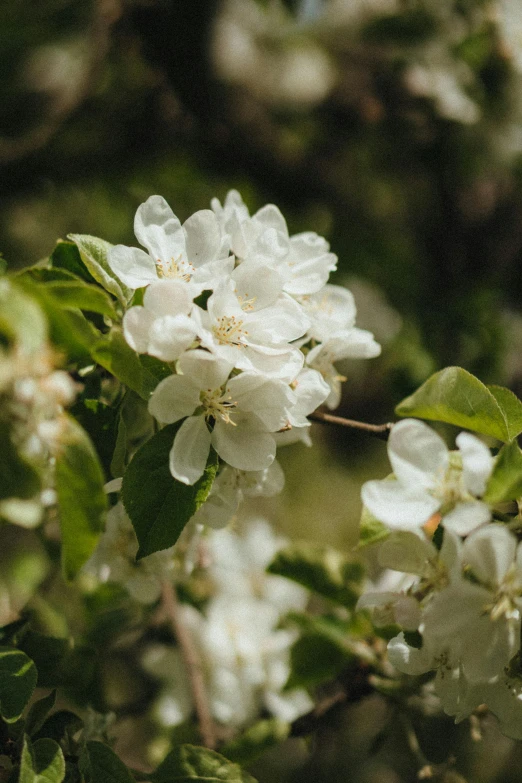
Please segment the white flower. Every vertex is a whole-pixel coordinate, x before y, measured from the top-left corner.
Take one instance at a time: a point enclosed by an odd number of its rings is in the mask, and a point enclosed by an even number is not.
[[[477,527],[489,521],[491,515],[488,505],[476,499],[484,493],[493,465],[493,459],[487,447],[477,438],[467,433],[460,433],[456,440],[462,460],[462,467],[455,463],[442,438],[424,423],[413,419],[405,419],[392,427],[388,445],[388,453],[394,475],[393,479],[366,482],[362,490],[363,502],[372,514],[391,528],[415,531],[423,525],[438,511],[442,514],[445,527],[460,535],[466,535]]]
[[[278,208],[272,204],[265,205],[250,218],[239,193],[231,191],[227,196],[223,207],[217,199],[212,199],[212,207],[217,215],[223,230],[230,232],[232,252],[242,261],[247,261],[261,267],[269,267],[281,276],[282,289],[293,296],[302,296],[316,293],[325,285],[331,272],[336,268],[337,257],[329,251],[329,245],[325,239],[312,232],[304,232],[290,237],[285,219]]]
[[[170,469],[173,476],[186,484],[194,484],[203,473],[211,444],[225,462],[241,470],[263,470],[271,465],[275,457],[276,446],[273,434],[288,423],[288,409],[296,402],[296,396],[286,383],[257,374],[245,372],[229,379],[232,364],[201,350],[186,352],[179,361],[179,369],[184,374],[167,377],[158,384],[149,402],[149,412],[162,423],[173,423],[188,416],[177,432],[170,455]]]
[[[306,364],[321,373],[330,390],[326,403],[331,410],[339,406],[341,399],[341,383],[347,379],[340,375],[334,363],[348,358],[372,358],[378,356],[381,351],[381,347],[374,339],[370,332],[356,328],[335,334],[325,342],[315,346],[308,353],[306,357]]]
[[[229,256],[229,238],[221,233],[216,217],[211,210],[201,210],[195,213],[182,225],[165,200],[156,194],[140,205],[136,213],[134,225],[135,235],[140,243],[147,251],[122,245],[113,246],[109,253],[109,264],[114,272],[124,284],[133,289],[142,287],[162,278],[183,280],[188,286],[194,297],[206,288],[210,289],[220,277],[230,273],[234,266],[234,259]]]
[[[226,465],[222,469],[213,484],[206,502],[201,506],[193,517],[194,522],[216,528],[225,527],[235,515],[244,496],[251,497],[265,496],[270,497],[280,493],[284,485],[284,475],[281,467],[275,459],[269,467],[261,471],[241,471]]]
[[[424,616],[425,636],[435,640],[445,640],[460,661],[467,679],[472,683],[485,682],[499,675],[520,646],[520,609],[522,605],[522,550],[515,537],[502,524],[490,524],[472,533],[463,544],[461,554],[461,564],[462,574],[454,574],[448,587],[437,594],[426,608]],[[467,577],[469,573],[473,576],[473,582]]]
[[[221,283],[207,301],[207,310],[196,307],[194,313],[201,345],[239,369],[257,371],[272,377],[277,377],[289,382],[293,380],[303,365],[304,357],[300,351],[290,346],[289,342],[303,335],[309,323],[300,306],[289,297],[281,297],[273,304],[261,309],[254,309],[243,302],[243,306],[235,291],[234,282],[230,279]]]
[[[138,542],[131,523],[125,511],[122,503],[118,502],[107,514],[105,531],[100,539],[95,551],[83,568],[83,574],[93,574],[101,583],[114,582],[123,585],[133,599],[144,604],[154,603],[160,597],[162,580],[172,572],[174,562],[171,548],[148,556],[136,562],[136,556],[138,549]]]
[[[124,336],[128,344],[139,353],[147,353],[167,362],[174,361],[195,342],[197,334],[196,323],[188,316],[193,306],[191,296],[187,286],[179,280],[164,279],[153,282],[146,289],[142,306],[131,307],[125,314],[123,321]]]

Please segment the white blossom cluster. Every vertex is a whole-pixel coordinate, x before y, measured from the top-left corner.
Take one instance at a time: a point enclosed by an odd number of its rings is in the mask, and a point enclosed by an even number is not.
[[[228,467],[216,481],[209,508],[215,508],[214,525],[226,524],[243,494],[273,494],[283,482],[275,461],[277,444],[307,438],[308,417],[322,402],[333,408],[339,404],[342,379],[334,363],[344,358],[377,356],[381,350],[371,333],[355,327],[356,308],[350,291],[327,282],[338,261],[325,239],[310,231],[290,236],[285,219],[277,207],[269,203],[251,216],[239,193],[230,190],[223,205],[214,198],[211,210],[199,210],[182,225],[163,198],[154,195],[138,208],[134,226],[137,239],[146,250],[119,245],[110,250],[109,263],[122,282],[133,289],[145,288],[142,305],[128,308],[122,324],[127,343],[139,353],[146,353],[170,364],[174,373],[160,382],[149,400],[149,412],[162,424],[181,422],[170,453],[170,471],[177,480],[192,485],[202,476],[211,446]]]
[[[50,347],[44,346],[35,354],[29,354],[17,346],[5,349],[0,348],[0,425],[21,457],[43,474],[49,457],[58,446],[64,427],[64,407],[70,405],[76,396],[77,386],[67,372],[56,369],[56,359]],[[16,497],[4,499],[0,504],[0,517],[23,527],[34,527],[41,523],[44,507],[55,503],[55,492],[42,474],[44,489],[32,498],[24,499]]]
[[[120,584],[134,600],[145,605],[154,603],[160,597],[162,581],[172,576],[174,568],[173,547],[160,551],[136,561],[138,549],[138,541],[130,520],[120,500],[107,512],[105,529],[94,552],[82,569],[83,585],[88,588],[95,587],[99,584],[112,583]]]
[[[275,536],[266,520],[250,520],[242,536],[229,530],[211,533],[205,541],[206,555],[210,562],[207,572],[213,586],[213,595],[202,612],[186,604],[182,605],[182,618],[196,644],[201,660],[210,707],[214,719],[222,725],[236,728],[247,725],[265,711],[286,721],[291,721],[313,708],[313,702],[303,689],[283,690],[290,673],[289,649],[295,638],[294,632],[279,627],[281,619],[291,610],[304,610],[309,595],[305,589],[283,578],[265,573],[265,569],[285,541]],[[178,725],[189,718],[193,711],[193,702],[184,663],[177,649],[159,643],[148,646],[142,661],[145,670],[164,682],[153,710],[153,715],[160,724],[166,727]]]
[[[522,664],[521,660],[522,550],[517,538],[505,524],[492,521],[491,510],[482,498],[495,463],[489,449],[475,436],[462,432],[457,438],[458,452],[449,452],[444,442],[429,426],[417,420],[407,419],[393,426],[389,441],[389,455],[394,477],[365,483],[362,495],[367,509],[390,528],[391,533],[378,550],[380,565],[397,572],[403,589],[364,594],[359,601],[359,608],[372,608],[376,624],[398,624],[404,630],[388,644],[389,659],[398,670],[415,676],[435,670],[435,688],[445,711],[459,721],[470,715],[475,708],[485,703],[498,718],[503,732],[509,736],[522,739]],[[429,537],[438,526],[435,538]]]

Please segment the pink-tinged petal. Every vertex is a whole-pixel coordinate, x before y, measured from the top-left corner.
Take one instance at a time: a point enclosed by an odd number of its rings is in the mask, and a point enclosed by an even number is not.
[[[144,297],[144,306],[156,316],[167,316],[188,315],[192,306],[192,298],[188,286],[183,281],[174,279],[160,279],[150,285],[145,292]]]
[[[413,530],[420,527],[427,522],[430,518],[440,507],[440,502],[427,493],[410,494],[395,480],[384,480],[380,481],[374,480],[365,483],[362,488],[362,501],[372,515],[393,529],[402,530]]]
[[[155,389],[148,403],[148,409],[151,415],[162,423],[169,424],[191,415],[200,403],[199,396],[199,388],[189,377],[173,375],[162,380]]]
[[[270,466],[275,459],[276,447],[274,437],[270,434],[251,430],[240,424],[236,427],[217,420],[212,435],[212,444],[221,458],[230,465],[241,470],[252,471],[264,470]]]
[[[108,262],[112,270],[123,283],[130,288],[135,289],[143,287],[158,279],[155,262],[153,258],[139,248],[134,248],[121,245],[116,245],[109,250]]]
[[[154,261],[168,262],[184,251],[184,235],[182,231],[180,222],[162,196],[153,195],[139,207],[136,213],[134,224],[135,235],[140,243],[148,250]]]
[[[210,448],[211,436],[203,416],[193,416],[186,419],[181,426],[176,435],[173,446],[170,452],[169,465],[171,474],[179,481],[188,485],[193,485],[202,475],[205,469]]]
[[[186,315],[173,316],[168,315],[155,319],[151,327],[149,334],[148,353],[166,362],[172,362],[178,359],[194,342],[196,338],[196,327],[193,321]]]
[[[123,331],[125,339],[131,348],[139,353],[145,353],[148,351],[149,337],[150,330],[154,321],[154,316],[143,307],[139,306],[135,306],[130,308],[125,314],[123,320]]]
[[[215,356],[202,350],[193,350],[183,354],[179,362],[179,366],[182,373],[193,381],[199,390],[212,391],[221,387],[226,381],[229,376],[233,366],[230,362]]]
[[[466,432],[462,432],[457,436],[456,443],[462,455],[463,475],[465,484],[469,492],[474,495],[479,497],[483,495],[493,468],[494,461],[489,449],[485,444],[476,437]]]
[[[469,565],[477,579],[486,584],[498,585],[502,580],[508,570],[514,562],[517,544],[516,538],[504,525],[494,523],[481,528],[468,537],[463,545],[462,556],[463,562]]]
[[[436,432],[423,422],[413,419],[404,419],[393,426],[388,443],[388,455],[396,478],[405,488],[414,491],[420,488],[430,489],[434,486],[436,478],[442,479],[449,465],[449,453],[446,445],[443,440]]]
[[[189,262],[196,268],[200,267],[207,262],[216,259],[221,247],[221,234],[216,216],[211,210],[199,210],[186,220],[183,225],[186,241],[186,251]]]
[[[491,513],[489,507],[484,503],[478,501],[462,502],[457,504],[454,509],[444,516],[443,520],[444,528],[460,536],[466,536],[474,530],[484,524],[490,521],[491,517]]]

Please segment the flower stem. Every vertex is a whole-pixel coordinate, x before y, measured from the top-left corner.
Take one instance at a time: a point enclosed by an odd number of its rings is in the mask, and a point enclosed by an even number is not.
[[[164,581],[162,585],[162,602],[164,610],[175,636],[188,673],[189,681],[202,739],[204,745],[213,750],[216,746],[216,729],[213,721],[206,691],[201,661],[195,645],[189,631],[184,624],[180,615],[180,606],[175,587],[170,581]]]
[[[308,418],[313,421],[356,429],[366,432],[382,440],[387,440],[391,431],[392,423],[388,423],[377,425],[344,418],[327,413],[317,409],[314,413],[310,414]]]

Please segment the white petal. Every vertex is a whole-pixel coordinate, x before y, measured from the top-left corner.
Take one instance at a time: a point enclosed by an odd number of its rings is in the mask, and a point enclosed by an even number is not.
[[[404,634],[402,631],[398,636],[391,639],[388,645],[388,658],[391,664],[400,671],[415,676],[426,672],[435,667],[432,653],[424,646],[420,649],[410,647],[405,640]]]
[[[263,226],[263,228],[272,228],[284,235],[288,236],[288,231],[285,219],[278,207],[273,204],[267,204],[256,212],[253,216],[253,220]]]
[[[275,432],[287,424],[289,407],[296,404],[296,396],[286,383],[253,373],[244,372],[228,381],[227,390],[233,400],[238,402],[240,410],[246,413],[255,414],[262,423],[267,431]]]
[[[202,350],[192,350],[184,354],[180,359],[179,366],[182,373],[190,378],[198,386],[200,390],[214,390],[220,388],[226,381],[232,369],[233,365],[228,362]]]
[[[487,615],[477,618],[475,625],[469,628],[466,638],[466,644],[462,646],[461,656],[464,673],[471,683],[485,682],[502,674],[516,650],[518,643],[513,625],[501,620],[494,622],[493,623]]]
[[[489,508],[486,504],[479,501],[459,502],[454,509],[443,517],[444,528],[451,531],[460,536],[466,536],[478,527],[488,522],[492,516]]]
[[[290,423],[295,426],[306,426],[308,423],[306,417],[318,408],[328,397],[330,393],[330,389],[321,376],[316,370],[306,368],[301,371],[295,380],[294,385],[295,393],[297,397],[297,401],[291,410]]]
[[[216,216],[211,210],[199,210],[186,220],[183,225],[183,229],[185,233],[187,258],[192,265],[197,268],[209,261],[213,260],[217,257],[221,244],[221,234]]]
[[[190,294],[188,286],[180,280],[172,279],[160,279],[150,285],[145,292],[144,297],[144,305],[146,309],[158,316],[167,316],[188,315],[192,305],[192,298]]]
[[[287,295],[279,298],[275,304],[253,313],[245,319],[249,334],[249,340],[254,343],[273,345],[280,343],[293,341],[304,335],[310,324],[310,320],[301,305]]]
[[[269,467],[275,459],[276,447],[274,437],[267,433],[252,431],[240,425],[235,427],[217,420],[212,435],[212,442],[219,456],[232,467],[247,471],[258,471]]]
[[[362,488],[362,499],[364,504],[375,517],[393,529],[402,530],[413,530],[420,527],[430,519],[440,506],[440,501],[425,493],[407,493],[401,485],[395,480],[386,480],[378,481],[374,480],[365,483]]]
[[[135,306],[130,308],[125,314],[123,320],[123,332],[126,340],[130,347],[139,353],[145,353],[148,351],[149,337],[150,330],[154,321],[154,316],[143,307],[139,306]]]
[[[236,289],[237,295],[240,299],[245,310],[257,311],[274,303],[281,293],[284,281],[279,272],[269,267],[250,262],[244,262],[237,267],[232,274]]]
[[[514,535],[502,524],[490,524],[478,530],[467,538],[463,546],[462,555],[463,562],[469,565],[476,577],[481,581],[487,584],[499,584],[510,567],[513,563],[516,551],[517,541]]]
[[[191,416],[184,421],[177,433],[170,453],[169,464],[171,473],[177,480],[188,485],[193,485],[201,476],[204,472],[210,448],[211,436],[203,416]]]
[[[166,362],[176,361],[193,343],[196,337],[196,327],[194,323],[189,317],[184,315],[174,316],[167,315],[163,317],[155,319],[149,333],[148,353]]]
[[[425,539],[409,531],[398,531],[391,534],[381,545],[378,552],[379,564],[383,567],[418,575],[425,576],[429,569],[429,563],[435,559],[437,554],[433,545]]]
[[[184,250],[184,235],[182,231],[180,222],[162,196],[153,195],[139,207],[136,213],[134,224],[135,234],[138,240],[150,253],[154,262],[158,260],[167,262],[176,257]]]
[[[494,461],[489,449],[485,444],[476,437],[466,432],[462,432],[457,436],[456,443],[462,455],[463,473],[464,481],[469,492],[474,495],[479,497],[483,495],[488,481],[492,471]]]
[[[162,380],[155,389],[148,403],[148,409],[151,415],[162,423],[173,423],[184,417],[191,415],[199,404],[199,388],[191,379],[184,376],[172,375]]]
[[[328,341],[328,348],[334,357],[334,361],[350,358],[373,358],[380,355],[381,351],[381,346],[376,342],[372,333],[366,330],[356,328],[352,328],[341,335],[336,335]]]
[[[438,475],[442,476],[449,464],[449,453],[446,445],[441,437],[430,427],[421,421],[413,419],[404,419],[393,426],[388,443],[388,455],[396,478],[405,487],[414,491],[419,488],[431,489],[434,484],[434,476]]]
[[[108,262],[112,270],[123,283],[130,288],[135,289],[143,287],[158,279],[155,262],[153,258],[142,250],[138,248],[134,248],[121,245],[116,245],[109,250]]]

